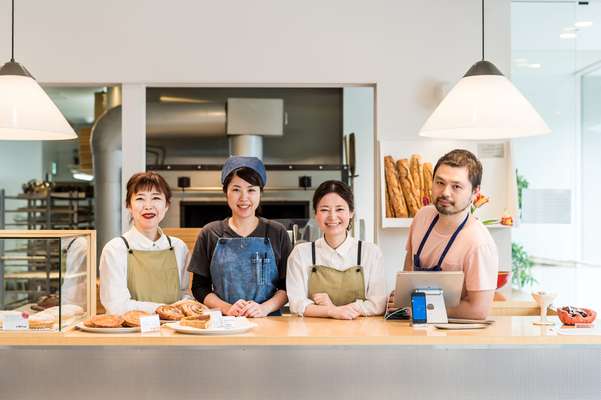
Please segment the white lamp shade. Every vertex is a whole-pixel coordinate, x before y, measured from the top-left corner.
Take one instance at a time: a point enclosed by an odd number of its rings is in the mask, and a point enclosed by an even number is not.
[[[77,135],[56,106],[45,92],[33,78],[27,76],[13,75],[0,75],[0,140],[55,140],[76,139]]]
[[[453,88],[438,106],[420,130],[419,136],[450,139],[489,140],[507,139],[550,133],[550,129],[538,113],[528,101],[507,78],[502,75],[470,75],[462,78]]]

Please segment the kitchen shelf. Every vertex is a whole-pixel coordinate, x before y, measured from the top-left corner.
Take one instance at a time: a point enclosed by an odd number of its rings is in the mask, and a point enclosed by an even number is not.
[[[32,232],[32,238],[25,243],[19,240],[5,247],[5,240],[0,241],[0,309],[7,307],[10,299],[16,298],[20,301],[35,302],[39,296],[56,292],[59,285],[60,256],[59,252],[61,244],[58,236],[45,238],[34,232],[41,230],[74,230],[93,229],[94,224],[93,207],[93,198],[80,188],[69,191],[51,191],[47,193],[23,193],[16,195],[6,195],[5,190],[0,190],[0,229],[26,229]],[[61,190],[58,184],[55,189]]]
[[[387,192],[385,174],[384,157],[390,155],[396,160],[405,158],[409,159],[412,154],[419,154],[422,158],[422,162],[429,162],[434,165],[441,156],[454,149],[464,149],[470,151],[480,159],[484,170],[481,187],[481,193],[489,197],[490,201],[475,213],[481,221],[499,218],[507,213],[513,216],[515,221],[518,214],[517,199],[517,187],[511,152],[511,143],[500,141],[495,143],[457,140],[424,139],[413,139],[387,140],[379,141],[379,160],[380,206],[381,224],[382,228],[408,228],[413,218],[392,218],[386,217],[386,200]],[[512,229],[502,224],[487,225],[489,229]]]
[[[25,280],[44,280],[48,279],[55,280],[59,279],[59,271],[53,271],[48,274],[45,272],[13,272],[4,274],[4,279],[7,280],[11,279],[12,280],[16,280],[20,279]]]

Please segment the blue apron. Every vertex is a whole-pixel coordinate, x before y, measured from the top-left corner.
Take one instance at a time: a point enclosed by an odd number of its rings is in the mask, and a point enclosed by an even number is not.
[[[269,225],[267,222],[264,237],[224,238],[219,238],[212,257],[210,268],[214,292],[223,300],[231,304],[241,299],[254,301],[260,304],[270,299],[278,289],[277,284],[279,276],[274,252],[268,237]],[[270,316],[281,315],[281,310],[273,312]],[[227,223],[222,220],[222,224]]]
[[[469,218],[470,214],[468,214],[462,223],[458,227],[453,234],[450,239],[440,257],[438,263],[434,267],[428,268],[421,268],[420,256],[424,246],[431,232],[439,219],[439,215],[436,216],[430,225],[426,233],[419,246],[418,251],[413,257],[413,271],[428,271],[437,272],[442,271],[442,265],[443,261],[452,245],[460,232],[464,227]]]

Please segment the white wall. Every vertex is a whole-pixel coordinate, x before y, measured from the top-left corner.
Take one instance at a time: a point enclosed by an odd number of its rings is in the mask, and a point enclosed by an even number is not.
[[[583,50],[593,31],[581,30],[575,40],[559,39],[558,30],[579,20],[589,20],[598,18],[594,6],[578,6],[575,2],[539,3],[535,2],[519,3],[512,4],[512,58],[525,60],[529,63],[540,64],[540,68],[532,69],[514,63],[512,73],[513,82],[536,108],[552,130],[550,135],[514,140],[514,160],[520,174],[526,178],[533,189],[562,189],[571,191],[571,208],[564,211],[571,216],[571,224],[523,224],[514,231],[514,240],[524,245],[527,252],[534,256],[558,260],[580,260],[582,242],[580,220],[584,215],[583,222],[590,217],[581,207],[581,195],[587,196],[588,187],[584,187],[584,192],[580,194],[581,152],[586,150],[580,138],[578,99],[578,77],[574,75],[575,71],[593,61],[598,52]]]
[[[480,56],[480,0],[380,1],[349,0],[288,2],[275,0],[231,2],[178,0],[163,2],[105,0],[101,2],[61,1],[43,2],[29,0],[18,2],[16,18],[16,56],[40,81],[48,83],[86,83],[207,84],[240,83],[261,85],[284,83],[289,84],[376,83],[376,131],[379,138],[414,137],[436,105],[435,88],[439,82],[455,83]],[[510,0],[495,0],[486,3],[486,56],[504,72],[509,72],[510,48]],[[385,262],[390,278],[404,256],[405,230],[377,230],[376,234],[385,254]],[[10,13],[8,1],[0,4],[1,26],[8,26]],[[9,55],[9,35],[0,35],[0,54]],[[377,211],[373,209],[374,222],[377,227]]]
[[[514,239],[525,247],[526,251],[533,256],[559,260],[574,260],[578,258],[579,238],[577,234],[576,206],[577,196],[577,176],[579,157],[578,150],[579,140],[577,128],[577,79],[573,76],[574,66],[574,52],[552,52],[537,52],[537,60],[543,67],[538,70],[514,68],[512,76],[516,85],[534,106],[552,130],[551,134],[514,140],[514,162],[517,169],[529,182],[529,189],[566,189],[571,191],[572,196],[571,209],[564,212],[571,214],[571,224],[522,224],[515,230]],[[515,52],[513,57],[533,57],[528,51]]]
[[[601,175],[601,163],[598,158],[601,150],[601,75],[583,77],[582,84],[582,179],[583,194],[582,214],[587,216],[583,219],[582,234],[582,258],[584,262],[593,263],[601,266],[601,254],[599,250],[599,235],[598,230],[601,225],[601,216],[598,201],[601,197],[601,187],[598,182]]]

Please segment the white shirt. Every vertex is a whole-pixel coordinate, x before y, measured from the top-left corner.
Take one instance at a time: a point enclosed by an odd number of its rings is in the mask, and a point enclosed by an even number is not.
[[[127,248],[124,242],[119,236],[106,243],[103,249],[100,261],[100,299],[109,314],[121,314],[133,310],[139,310],[154,313],[155,309],[162,304],[153,302],[139,301],[132,299],[127,284]],[[189,259],[189,250],[183,241],[174,237],[170,237],[175,253],[179,275],[180,289],[180,298],[192,298],[189,292],[189,274],[186,269]],[[142,234],[133,226],[129,231],[123,234],[132,250],[156,251],[169,249],[169,243],[166,236],[160,231],[161,236],[158,240],[152,241]]]
[[[367,316],[383,314],[387,298],[382,262],[382,254],[378,247],[371,243],[362,242],[361,265],[363,269],[365,285],[365,300],[356,300],[355,304],[359,306],[362,315]],[[291,312],[302,316],[307,306],[314,303],[308,296],[308,286],[309,278],[312,267],[312,258],[311,243],[303,243],[296,246],[292,251],[288,259],[287,269],[286,288]],[[326,266],[340,271],[344,271],[357,265],[358,241],[349,235],[337,249],[332,249],[322,237],[315,242],[316,248],[316,264]]]
[[[70,304],[77,305],[85,309],[85,306],[87,293],[86,289],[87,267],[88,242],[86,238],[80,236],[75,238],[65,238],[61,239],[61,251],[66,252],[61,255],[66,258],[66,271],[64,272],[63,283],[61,289],[61,305]]]

